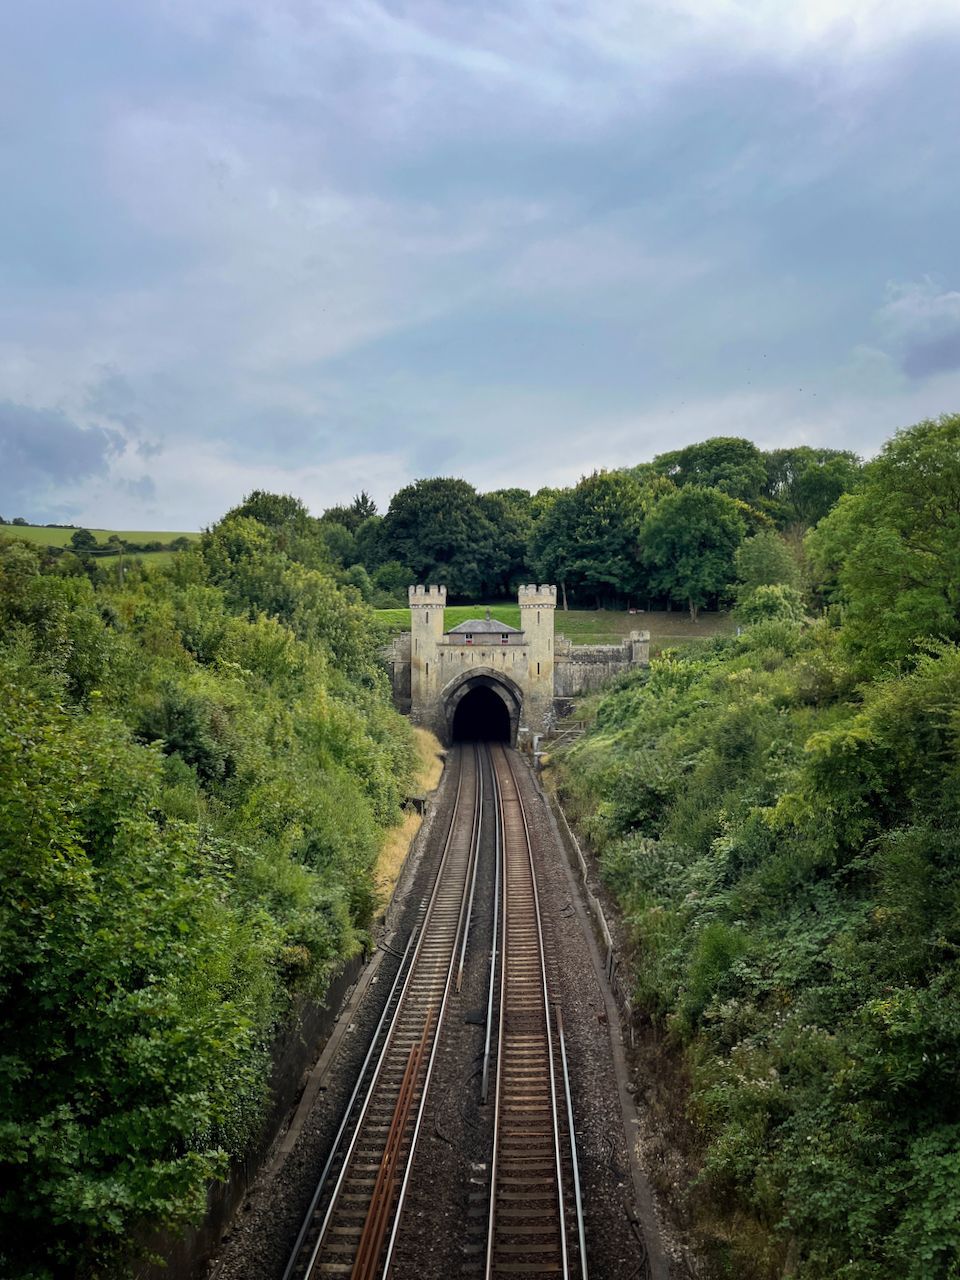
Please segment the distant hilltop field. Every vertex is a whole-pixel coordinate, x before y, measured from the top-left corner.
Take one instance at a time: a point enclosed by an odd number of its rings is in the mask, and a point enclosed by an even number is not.
[[[107,543],[112,536],[126,543],[141,543],[158,542],[167,544],[179,538],[185,538],[192,541],[199,540],[200,532],[184,531],[122,531],[101,529],[87,526],[60,527],[8,524],[0,526],[0,532],[45,546],[65,546],[70,544],[74,534],[83,529],[94,535],[98,543]]]
[[[189,543],[199,540],[200,534],[194,531],[114,530],[76,526],[44,526],[5,522],[0,525],[0,541],[5,537],[15,537],[41,546],[82,551],[106,563],[117,560],[121,553],[149,559],[151,564],[164,563]],[[77,535],[82,535],[78,545]]]

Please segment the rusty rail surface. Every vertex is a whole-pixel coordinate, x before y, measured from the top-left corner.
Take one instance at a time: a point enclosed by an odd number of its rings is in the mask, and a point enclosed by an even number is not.
[[[349,1277],[353,1280],[371,1280],[387,1273],[426,1101],[428,1087],[457,959],[457,944],[463,931],[481,826],[481,759],[477,748],[463,747],[453,812],[431,897],[397,980],[342,1124],[284,1275],[284,1280],[311,1280],[323,1276]]]

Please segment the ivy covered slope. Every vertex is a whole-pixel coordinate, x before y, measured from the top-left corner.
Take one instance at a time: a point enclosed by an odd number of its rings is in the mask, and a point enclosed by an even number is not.
[[[900,432],[808,539],[809,562],[831,607],[819,621],[794,621],[794,591],[773,585],[759,588],[743,614],[757,619],[738,636],[665,657],[600,700],[592,729],[558,766],[564,796],[597,850],[630,929],[637,994],[642,1005],[687,1060],[690,1115],[702,1146],[702,1170],[688,1205],[722,1275],[842,1280],[925,1280],[960,1275],[960,444],[960,416]]]
[[[0,545],[0,1274],[6,1277],[100,1276],[112,1273],[137,1232],[183,1220],[203,1210],[206,1185],[257,1129],[265,1098],[271,1040],[298,993],[317,992],[361,945],[373,904],[372,871],[384,829],[396,821],[411,761],[409,729],[391,708],[377,661],[372,614],[329,576],[309,519],[296,501],[258,495],[162,572],[130,576],[121,591],[101,569],[75,577],[41,570],[40,550],[13,542]]]

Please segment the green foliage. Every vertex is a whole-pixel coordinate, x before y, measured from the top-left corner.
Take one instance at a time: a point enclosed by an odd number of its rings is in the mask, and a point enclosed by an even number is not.
[[[698,610],[727,591],[734,573],[734,556],[745,532],[745,523],[737,502],[717,490],[690,485],[660,499],[645,522],[643,533],[643,559],[649,568],[653,588],[688,606],[692,618],[696,617]]]
[[[495,550],[496,533],[475,489],[464,480],[440,477],[419,481],[395,493],[383,522],[380,540],[385,558],[398,560],[410,565],[418,582],[446,583],[451,597],[483,595],[491,573],[491,558]]]
[[[958,421],[945,418],[899,434],[867,470],[863,491],[843,499],[810,541],[821,568],[829,565],[845,608],[843,621],[799,622],[796,589],[781,582],[756,583],[740,619],[758,618],[739,635],[666,654],[595,701],[593,727],[556,766],[568,805],[597,850],[632,937],[637,999],[686,1059],[691,1083],[689,1110],[702,1142],[702,1175],[692,1206],[705,1233],[719,1220],[738,1224],[715,1243],[729,1273],[803,1280],[886,1280],[960,1275],[960,748],[960,647],[948,628],[960,574],[953,513]],[[884,556],[913,602],[909,627],[881,569]]]
[[[799,586],[799,569],[793,553],[782,537],[773,530],[761,530],[738,546],[734,559],[735,570],[738,583],[738,599],[745,599],[756,587],[780,584],[795,587]]]
[[[768,585],[760,585],[742,594],[736,612],[737,619],[749,625],[760,621],[779,618],[794,621],[800,621],[804,615],[803,599],[799,591],[793,586],[777,583]]]
[[[828,597],[845,604],[845,639],[867,673],[911,657],[926,638],[960,639],[960,464],[960,414],[923,422],[898,433],[884,448],[880,456],[866,468],[861,489],[846,496],[807,538],[809,553]]]
[[[296,502],[261,494],[203,536],[201,551],[183,551],[167,573],[129,574],[123,588],[55,571],[37,550],[13,543],[0,548],[0,1209],[0,1273],[12,1277],[104,1274],[121,1265],[134,1234],[197,1216],[205,1204],[207,1181],[243,1150],[262,1118],[272,1038],[301,993],[318,992],[363,940],[373,906],[372,872],[384,830],[397,819],[412,755],[407,727],[391,709],[376,660],[376,628],[353,588],[343,589],[317,565],[314,527]]]
[[[639,481],[627,472],[595,472],[582,479],[574,489],[561,491],[549,504],[534,528],[531,543],[531,556],[541,579],[560,582],[570,597],[579,600],[585,598],[601,608],[605,603],[639,590],[641,585],[639,549],[640,533],[644,516],[645,492]]]
[[[764,455],[750,440],[734,437],[714,437],[679,450],[658,455],[652,465],[657,472],[668,477],[679,487],[691,485],[703,488],[714,488],[731,497],[753,504],[760,498],[766,479]]]
[[[766,506],[774,515],[780,527],[798,526],[811,528],[830,511],[842,495],[856,488],[861,478],[862,461],[854,454],[846,451],[801,446],[771,451],[764,456],[767,472],[765,491]]]

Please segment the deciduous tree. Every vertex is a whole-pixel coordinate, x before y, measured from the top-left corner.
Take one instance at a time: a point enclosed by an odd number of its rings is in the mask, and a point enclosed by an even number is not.
[[[679,602],[686,602],[693,621],[702,607],[726,593],[734,574],[734,555],[744,536],[745,522],[739,507],[731,498],[715,489],[691,485],[661,499],[648,516],[643,529],[643,558],[649,569],[653,587]]]

